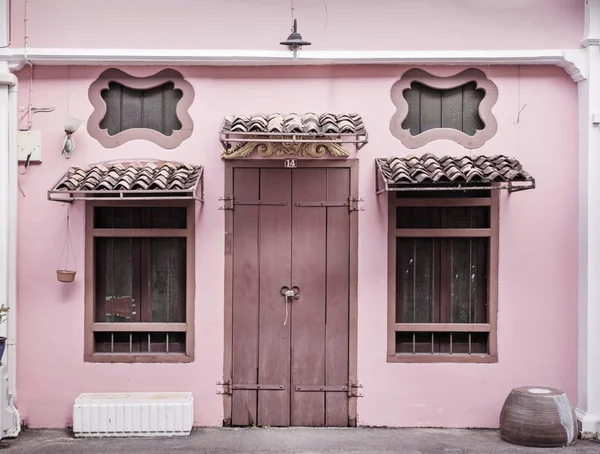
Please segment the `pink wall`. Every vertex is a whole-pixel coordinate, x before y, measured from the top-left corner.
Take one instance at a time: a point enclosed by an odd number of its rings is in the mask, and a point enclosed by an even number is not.
[[[196,96],[190,112],[196,126],[191,137],[175,150],[166,150],[146,141],[132,141],[114,149],[104,149],[82,128],[74,135],[78,147],[69,161],[60,156],[63,117],[68,113],[87,120],[92,111],[86,90],[103,68],[67,67],[37,67],[32,102],[35,107],[56,107],[55,112],[35,114],[32,129],[43,131],[43,164],[33,166],[19,178],[25,196],[19,199],[19,272],[18,409],[31,427],[59,427],[70,423],[72,402],[80,392],[137,391],[192,391],[195,398],[197,425],[221,425],[223,400],[217,395],[215,381],[222,379],[223,337],[223,244],[224,216],[218,198],[223,195],[223,163],[219,157],[218,132],[223,116],[230,113],[328,111],[361,113],[370,134],[370,143],[360,151],[360,192],[366,211],[359,213],[359,381],[364,385],[364,397],[359,400],[359,425],[495,427],[501,404],[512,387],[530,384],[563,387],[576,404],[577,317],[577,87],[561,68],[547,67],[511,67],[481,68],[499,88],[499,100],[493,109],[499,124],[497,134],[479,152],[489,155],[502,153],[517,157],[537,179],[537,189],[502,197],[501,216],[499,312],[499,364],[386,364],[386,196],[374,196],[374,157],[410,154],[388,131],[389,121],[395,109],[389,97],[390,88],[408,67],[228,68],[178,68],[194,87]],[[83,203],[72,206],[71,227],[80,272],[73,284],[59,284],[54,276],[65,232],[66,205],[46,201],[46,191],[70,165],[137,157],[169,159],[205,165],[205,204],[197,209],[196,361],[189,364],[83,364]],[[465,154],[465,150],[450,141],[438,141],[410,153]],[[20,72],[20,105],[27,105],[28,71]],[[429,68],[438,75],[454,74],[464,68]],[[153,74],[159,69],[128,68],[135,75]]]
[[[504,0],[492,1],[470,0],[369,0],[295,0],[295,11],[303,37],[313,42],[310,50],[346,50],[495,49],[578,48],[583,35],[584,2],[580,0]],[[291,0],[171,0],[167,2],[163,0],[29,0],[28,13],[29,45],[33,47],[100,48],[267,49],[283,49],[278,43],[288,35],[291,21],[290,8]],[[13,0],[13,46],[22,48],[24,39],[24,0]]]

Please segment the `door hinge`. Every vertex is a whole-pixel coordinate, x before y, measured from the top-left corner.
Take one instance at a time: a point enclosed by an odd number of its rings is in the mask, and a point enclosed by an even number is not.
[[[223,206],[219,206],[219,210],[234,210],[234,197],[232,196],[227,196],[219,198],[219,201],[224,201]]]
[[[348,397],[364,397],[362,396],[364,395],[357,390],[363,388],[363,385],[356,382],[350,382],[348,388]]]
[[[358,199],[351,197],[348,198],[349,204],[348,202],[349,211],[363,211],[365,210],[363,206],[359,204],[365,200],[361,198]]]
[[[227,395],[231,395],[232,393],[232,380],[230,379],[228,380],[223,382],[219,382],[218,380],[217,385],[222,387],[222,389],[217,389],[216,393],[218,394]]]

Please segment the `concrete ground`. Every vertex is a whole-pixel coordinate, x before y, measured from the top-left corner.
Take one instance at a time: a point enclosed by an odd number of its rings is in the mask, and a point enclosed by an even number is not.
[[[279,429],[267,428],[245,429],[207,428],[194,430],[190,437],[153,439],[149,438],[127,439],[118,438],[104,439],[75,439],[67,431],[53,430],[31,430],[23,432],[17,439],[0,441],[0,448],[6,448],[8,452],[18,454],[34,453],[39,454],[104,453],[148,454],[185,453],[222,454],[238,453],[259,454],[326,454],[342,453],[355,454],[378,453],[383,454],[400,453],[404,454],[429,453],[457,454],[468,453],[550,453],[557,454],[600,453],[600,442],[579,440],[573,447],[547,449],[519,447],[502,441],[497,431],[489,430],[407,429],[374,429],[368,428],[346,429],[327,429],[299,428]]]

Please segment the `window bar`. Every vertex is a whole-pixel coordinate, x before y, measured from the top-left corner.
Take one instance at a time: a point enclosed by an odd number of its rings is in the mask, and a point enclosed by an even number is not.
[[[148,353],[151,353],[151,333],[148,333]]]
[[[431,336],[431,354],[434,354],[434,342],[435,344],[434,338],[434,334],[432,331]]]
[[[449,266],[450,276],[449,280],[450,282],[448,299],[449,313],[450,323],[454,322],[454,303],[453,299],[455,282],[454,279],[454,241],[451,240],[447,243],[449,247]]]
[[[133,335],[130,331],[129,336],[129,353],[131,354],[133,353],[132,348],[132,341]]]
[[[111,268],[110,274],[111,284],[111,296],[110,305],[111,309],[110,316],[110,322],[114,324],[114,315],[115,311],[114,307],[115,291],[115,285],[114,270],[115,266],[114,257],[114,238],[110,240]]]
[[[473,239],[469,239],[469,281],[468,279],[469,285],[469,313],[468,317],[469,323],[473,323],[472,316],[472,289],[473,279],[475,278],[475,274],[474,267],[472,261],[473,257],[472,256],[473,253],[472,248]]]
[[[452,349],[453,343],[453,333],[450,333],[449,336],[449,353],[452,354],[453,352],[453,347]]]
[[[144,118],[145,102],[146,90],[142,90],[140,96],[140,128],[144,128]]]
[[[166,352],[168,355],[169,351],[169,334],[167,331],[166,336]]]
[[[413,332],[413,346],[412,353],[415,354],[416,352],[416,333]]]
[[[115,333],[111,332],[111,354],[114,354],[114,334]]]
[[[472,333],[469,333],[468,335],[469,341],[468,347],[469,347],[468,349],[468,353],[471,354],[472,352],[472,346],[471,339]]]
[[[413,261],[412,265],[413,283],[413,315],[412,322],[415,323],[416,321],[416,294],[417,290],[416,285],[417,285],[416,281],[417,253],[416,248],[417,250],[417,240],[413,238]]]
[[[171,274],[171,258],[170,254],[173,249],[172,239],[170,237],[168,240],[168,247],[169,253],[167,254],[166,269],[166,276],[167,280],[166,291],[166,306],[167,304],[166,313],[166,321],[170,323],[170,288],[171,282],[170,278]]]

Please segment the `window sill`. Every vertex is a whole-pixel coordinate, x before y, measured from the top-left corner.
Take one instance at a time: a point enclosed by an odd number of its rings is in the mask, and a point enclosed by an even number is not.
[[[84,362],[89,363],[188,363],[193,362],[194,357],[183,354],[178,354],[174,353],[168,354],[138,354],[134,355],[126,354],[107,354],[98,353],[90,355],[84,355]]]
[[[498,363],[498,357],[496,356],[477,354],[400,354],[395,355],[387,355],[387,363]]]

